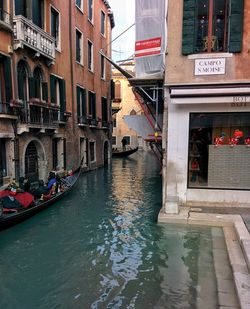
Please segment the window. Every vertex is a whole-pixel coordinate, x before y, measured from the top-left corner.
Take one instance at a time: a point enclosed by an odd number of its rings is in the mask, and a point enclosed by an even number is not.
[[[121,82],[119,81],[115,81],[115,89],[114,100],[112,101],[117,102],[121,102]]]
[[[0,139],[0,187],[3,183],[3,177],[7,176],[7,169],[6,152],[6,140],[4,139]]]
[[[89,102],[88,106],[89,110],[89,114],[92,118],[92,120],[95,120],[96,118],[96,94],[90,91],[88,93],[88,98]]]
[[[60,139],[56,138],[53,138],[52,141],[52,166],[53,170],[57,170],[58,164],[58,140]]]
[[[82,33],[76,29],[76,60],[77,62],[82,64],[83,60],[82,53]]]
[[[111,142],[113,146],[116,146],[117,142],[117,137],[116,136],[112,136],[112,138]]]
[[[88,69],[91,71],[93,71],[93,46],[92,42],[88,40]]]
[[[104,12],[102,10],[101,12],[101,34],[104,35],[105,35],[105,30],[106,16]]]
[[[101,55],[101,78],[104,79],[105,79],[105,59],[103,55]]]
[[[34,76],[34,86],[33,91],[34,89],[34,97],[37,98],[41,99],[42,97],[44,100],[43,95],[44,94],[45,97],[45,92],[43,93],[42,84],[43,82],[43,76],[42,72],[40,68],[35,68],[33,76]]]
[[[107,127],[108,121],[108,111],[107,98],[104,97],[103,96],[101,101],[102,103],[102,127]]]
[[[88,0],[88,17],[89,21],[91,21],[92,23],[93,19],[93,0]]]
[[[90,160],[91,162],[95,162],[96,161],[95,154],[95,142],[94,141],[90,141],[89,145],[90,147]]]
[[[41,28],[45,27],[44,26],[44,1],[42,0],[33,0],[32,3],[32,22]]]
[[[183,26],[182,54],[187,54],[205,52],[240,52],[242,47],[243,14],[243,0],[184,0]]]
[[[83,10],[83,6],[82,8],[83,4],[82,2],[84,1],[81,0],[76,0],[75,3],[77,7],[81,10]]]
[[[53,103],[59,106],[60,106],[60,116],[62,119],[62,121],[64,117],[64,113],[66,110],[66,89],[65,80],[53,75],[50,75],[50,87],[51,103]]]
[[[27,13],[28,9],[27,0],[15,0],[15,15],[21,15],[25,17],[27,17]]]
[[[78,123],[81,124],[85,124],[87,123],[86,112],[86,91],[85,89],[78,86],[76,87],[77,93],[77,109]]]
[[[55,39],[55,45],[57,49],[60,49],[60,19],[59,12],[52,7],[51,8],[51,37],[52,35]]]
[[[226,189],[235,189],[250,190],[250,113],[190,113],[188,173],[188,187],[193,188]]]
[[[0,104],[8,104],[12,98],[12,83],[11,64],[11,59],[2,55],[1,54],[0,61]],[[6,110],[7,105],[3,108]]]
[[[28,100],[28,70],[27,66],[25,62],[21,60],[18,64],[17,67],[17,71],[18,89],[18,98],[21,100]]]

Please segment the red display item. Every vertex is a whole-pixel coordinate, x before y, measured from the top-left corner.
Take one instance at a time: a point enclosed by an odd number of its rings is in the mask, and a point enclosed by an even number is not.
[[[245,137],[244,142],[247,147],[250,147],[250,137],[246,138]]]
[[[223,145],[223,137],[215,137],[214,141],[214,145],[217,145],[215,146],[219,145]]]
[[[233,137],[229,139],[229,144],[230,146],[234,146],[239,144],[238,138]]]

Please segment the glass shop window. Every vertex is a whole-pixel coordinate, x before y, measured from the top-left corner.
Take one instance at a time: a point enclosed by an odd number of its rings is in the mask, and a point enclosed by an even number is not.
[[[250,190],[250,113],[190,113],[189,140],[188,175],[188,188],[228,189]]]

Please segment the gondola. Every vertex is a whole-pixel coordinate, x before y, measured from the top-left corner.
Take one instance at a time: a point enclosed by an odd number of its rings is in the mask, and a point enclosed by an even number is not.
[[[126,157],[138,151],[138,147],[135,148],[126,150],[127,151],[117,150],[112,150],[112,156],[115,157]]]
[[[0,230],[3,230],[8,228],[33,216],[39,212],[45,209],[53,204],[57,201],[61,199],[67,194],[68,194],[77,182],[81,173],[81,169],[79,168],[70,176],[64,177],[61,179],[64,185],[64,190],[53,195],[47,200],[38,200],[34,202],[31,206],[27,208],[21,209],[17,211],[9,213],[3,213],[5,212],[0,213]]]

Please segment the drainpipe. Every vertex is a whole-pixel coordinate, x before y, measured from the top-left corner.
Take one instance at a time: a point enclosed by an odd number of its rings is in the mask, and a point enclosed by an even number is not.
[[[73,54],[72,49],[73,51],[72,27],[72,0],[69,0],[69,30],[70,52],[70,73],[71,83],[72,101],[71,109],[72,111],[72,120],[73,134],[75,134],[75,114],[74,101],[75,96],[74,85],[74,75],[73,58]]]

